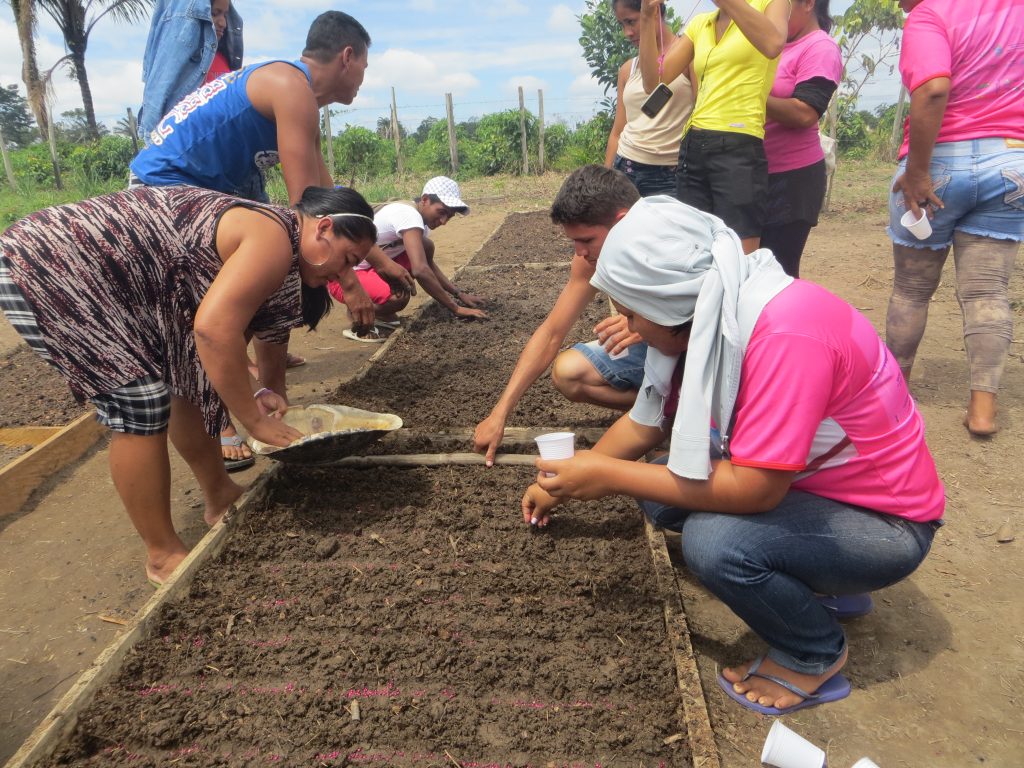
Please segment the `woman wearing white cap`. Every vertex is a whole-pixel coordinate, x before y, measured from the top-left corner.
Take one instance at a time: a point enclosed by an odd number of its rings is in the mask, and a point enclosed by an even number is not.
[[[421,196],[414,201],[389,203],[376,212],[374,219],[378,232],[376,247],[383,255],[405,268],[429,295],[459,318],[487,318],[486,313],[479,307],[485,302],[482,297],[462,291],[449,280],[434,259],[435,247],[429,236],[430,230],[443,226],[456,214],[468,215],[469,207],[461,198],[458,184],[448,177],[438,176],[425,183]],[[374,328],[353,328],[342,333],[351,340],[363,342],[383,342],[400,323],[397,313],[407,305],[411,294],[404,284],[399,286],[377,273],[368,260],[355,267],[355,275],[375,306],[376,323]],[[332,282],[328,290],[337,301],[344,303],[344,293],[340,283]]]
[[[848,654],[844,632],[820,595],[850,595],[878,590],[910,575],[926,555],[945,508],[943,488],[926,445],[922,420],[893,358],[867,319],[821,286],[787,276],[768,250],[744,256],[738,236],[717,218],[663,195],[640,200],[609,234],[591,284],[607,293],[649,346],[644,381],[632,411],[619,419],[593,448],[565,461],[537,461],[541,473],[523,498],[525,522],[546,525],[552,508],[565,498],[592,499],[614,494],[633,495],[654,523],[682,532],[683,555],[689,568],[768,645],[768,652],[752,662],[723,670],[719,685],[740,704],[765,714],[777,714],[846,697],[851,685],[840,673]],[[634,461],[671,436],[670,452],[659,464]]]

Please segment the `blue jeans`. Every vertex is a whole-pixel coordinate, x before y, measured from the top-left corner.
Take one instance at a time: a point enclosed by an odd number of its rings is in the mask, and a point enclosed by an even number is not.
[[[677,188],[676,165],[655,165],[638,162],[616,155],[613,164],[613,168],[622,172],[631,180],[642,196],[665,195],[675,196]]]
[[[587,343],[577,343],[572,348],[584,355],[606,381],[616,390],[639,390],[643,380],[645,360],[648,345],[642,342],[631,345],[626,356],[613,360],[599,341],[595,340]]]
[[[944,249],[952,244],[954,230],[993,239],[1024,241],[1024,142],[997,138],[989,138],[935,144],[929,171],[938,197],[945,207],[934,212],[931,237],[920,241],[899,223],[906,210],[903,194],[890,192],[888,234],[895,244],[915,248]],[[907,162],[905,157],[898,165],[896,177],[905,172]]]
[[[769,646],[768,657],[784,667],[804,674],[821,675],[838,661],[846,647],[845,635],[834,615],[815,598],[816,594],[852,594],[878,590],[909,576],[927,556],[935,530],[941,523],[918,523],[798,491],[790,491],[779,505],[771,511],[750,515],[684,511],[645,501],[639,503],[652,522],[682,533],[682,552],[687,565],[699,580],[734,612]]]

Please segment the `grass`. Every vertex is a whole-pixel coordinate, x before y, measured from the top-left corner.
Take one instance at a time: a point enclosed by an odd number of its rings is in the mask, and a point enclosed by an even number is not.
[[[563,172],[548,172],[542,175],[516,176],[506,174],[468,179],[459,182],[463,199],[473,208],[515,210],[547,209],[567,174]],[[832,211],[839,213],[863,212],[876,214],[885,211],[894,165],[873,160],[849,160],[841,158],[833,182]],[[18,192],[13,192],[5,185],[0,186],[0,228],[6,229],[12,223],[35,210],[123,189],[125,185],[120,179],[100,183],[70,180],[63,191],[22,183]],[[372,203],[398,199],[412,199],[418,196],[426,179],[406,174],[400,176],[396,174],[356,183],[356,188]],[[273,173],[268,180],[268,190],[272,200],[281,204],[288,199],[280,173]]]

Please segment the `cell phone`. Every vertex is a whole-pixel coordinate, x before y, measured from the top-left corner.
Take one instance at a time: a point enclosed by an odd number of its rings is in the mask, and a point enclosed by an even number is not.
[[[665,83],[660,83],[651,93],[641,106],[641,111],[650,118],[654,118],[665,106],[674,93],[670,89]]]

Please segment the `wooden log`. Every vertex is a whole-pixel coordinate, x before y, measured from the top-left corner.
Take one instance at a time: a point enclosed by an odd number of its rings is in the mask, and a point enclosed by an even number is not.
[[[133,647],[142,639],[163,606],[186,596],[196,571],[221,551],[232,531],[244,521],[247,511],[267,498],[272,480],[280,472],[279,467],[274,466],[263,473],[223,520],[212,527],[173,574],[128,624],[124,633],[102,652],[38,726],[4,768],[28,768],[49,757],[60,742],[73,730],[81,713],[88,707],[98,690],[119,671],[122,662]]]
[[[401,454],[370,456],[349,456],[332,463],[328,466],[355,467],[366,468],[370,467],[391,466],[401,467],[461,465],[484,465],[485,461],[484,456],[474,453],[442,453],[438,454]],[[537,455],[515,454],[497,454],[494,461],[495,465],[508,465],[533,466]]]
[[[92,412],[84,414],[64,428],[59,428],[40,442],[31,450],[0,469],[0,518],[17,512],[34,491],[50,477],[80,457],[93,446],[105,430],[95,419]]]

